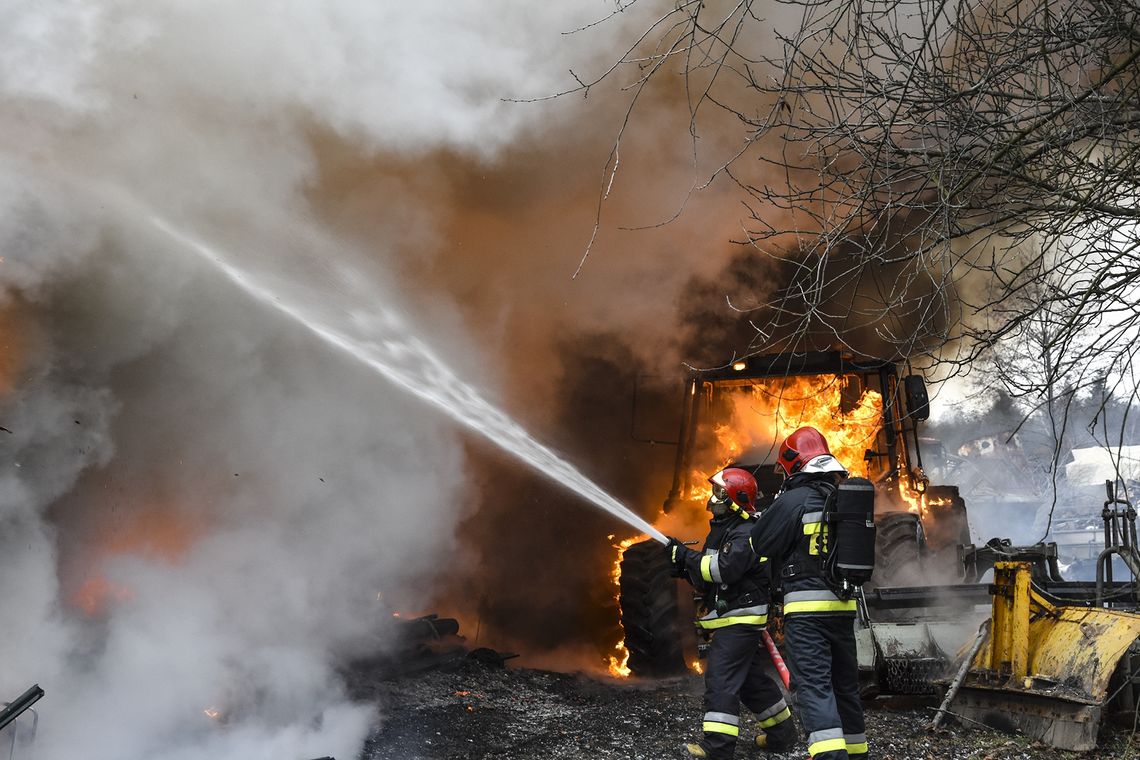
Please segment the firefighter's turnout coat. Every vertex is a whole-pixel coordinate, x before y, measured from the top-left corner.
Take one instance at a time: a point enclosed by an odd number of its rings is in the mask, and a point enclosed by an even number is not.
[[[787,479],[784,489],[751,528],[751,541],[755,552],[770,557],[774,576],[778,577],[783,590],[783,632],[800,717],[808,734],[809,754],[816,760],[831,760],[865,756],[868,747],[859,695],[858,668],[854,635],[855,599],[841,599],[826,578],[822,561],[828,546],[828,527],[823,517],[828,495],[835,487],[832,475],[824,473],[799,473]]]
[[[790,711],[781,691],[765,670],[767,655],[761,638],[767,622],[771,581],[767,560],[757,556],[750,545],[751,522],[738,512],[731,512],[710,522],[710,531],[701,552],[684,550],[684,574],[701,596],[701,608],[696,626],[712,634],[705,667],[705,711],[701,744],[707,757],[717,760],[731,758],[740,732],[740,706],[742,702],[756,716],[760,727],[772,744],[790,744],[796,738]]]
[[[733,511],[710,521],[710,531],[705,540],[702,554],[690,551],[685,558],[685,571],[694,588],[702,595],[702,613],[697,622],[699,628],[710,630],[741,624],[763,626],[767,624],[771,581],[767,558],[757,556],[750,545],[751,523]]]

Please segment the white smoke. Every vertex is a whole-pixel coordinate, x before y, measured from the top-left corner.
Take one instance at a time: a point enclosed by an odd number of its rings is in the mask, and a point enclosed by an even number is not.
[[[322,286],[350,272],[365,293],[414,311],[418,293],[400,292],[371,261],[340,246],[312,248],[317,222],[305,193],[316,179],[312,137],[329,132],[376,156],[446,149],[486,160],[565,106],[508,104],[503,98],[546,95],[567,85],[567,69],[591,58],[586,44],[608,50],[621,26],[605,26],[586,37],[560,34],[606,15],[612,4],[479,2],[374,3],[29,0],[0,3],[0,279],[6,348],[15,344],[11,388],[0,404],[0,511],[1,657],[0,700],[38,681],[45,689],[37,757],[146,760],[356,757],[376,717],[373,706],[352,703],[335,672],[350,656],[373,652],[393,607],[416,604],[447,562],[463,501],[464,463],[456,432],[444,419],[244,295],[204,260],[148,223],[153,214],[210,241],[268,284]],[[391,262],[434,235],[431,212],[396,214],[375,247]],[[444,303],[431,323],[453,348],[464,342]],[[479,359],[457,355],[458,364],[473,371]],[[224,724],[204,716],[207,707],[223,711]],[[351,294],[331,291],[322,294],[334,305]]]

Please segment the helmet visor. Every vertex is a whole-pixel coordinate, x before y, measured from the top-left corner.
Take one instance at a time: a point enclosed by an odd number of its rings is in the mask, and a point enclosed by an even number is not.
[[[712,496],[718,501],[729,501],[729,496],[727,491],[724,486],[714,483],[712,486]]]

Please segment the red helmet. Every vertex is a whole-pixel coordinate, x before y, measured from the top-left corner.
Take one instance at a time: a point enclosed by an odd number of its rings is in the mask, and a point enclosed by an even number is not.
[[[730,467],[718,472],[708,479],[713,486],[713,496],[722,501],[728,501],[750,516],[755,511],[758,488],[757,483],[753,475],[745,469]]]
[[[826,439],[816,428],[806,426],[797,429],[788,436],[781,445],[778,460],[779,464],[789,477],[803,470],[808,463],[817,457],[826,456],[830,461],[821,463],[822,467],[809,468],[809,471],[829,472],[845,472],[844,468],[832,457]]]

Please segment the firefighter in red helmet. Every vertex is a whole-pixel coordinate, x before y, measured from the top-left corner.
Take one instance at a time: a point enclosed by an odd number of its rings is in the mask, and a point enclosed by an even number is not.
[[[753,552],[748,539],[755,518],[758,489],[754,476],[745,469],[729,467],[708,478],[713,490],[706,508],[711,512],[710,529],[702,551],[694,551],[672,538],[666,550],[676,576],[687,579],[702,596],[702,610],[696,625],[711,637],[705,667],[703,738],[686,746],[690,756],[723,760],[732,758],[741,728],[740,709],[741,702],[755,715],[761,730],[755,741],[760,748],[777,752],[792,748],[797,740],[796,730],[781,690],[764,670],[767,654],[761,638],[767,622],[771,580],[767,560]]]
[[[827,552],[828,528],[822,517],[829,494],[847,474],[845,468],[834,458],[823,435],[813,427],[801,427],[786,437],[780,446],[777,466],[785,477],[783,489],[750,532],[755,552],[770,557],[773,570],[780,577],[783,589],[783,627],[785,648],[799,717],[808,735],[808,750],[813,760],[836,760],[865,757],[868,747],[860,698],[854,628],[856,600],[837,595],[825,572],[820,554]]]

